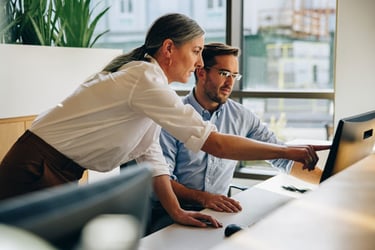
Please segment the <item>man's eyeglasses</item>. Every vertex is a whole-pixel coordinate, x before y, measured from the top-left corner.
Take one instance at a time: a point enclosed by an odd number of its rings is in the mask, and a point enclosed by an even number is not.
[[[205,67],[203,68],[210,70],[208,69],[213,69],[217,70],[220,76],[227,78],[231,77],[235,80],[240,80],[242,77],[242,75],[238,73],[233,73],[227,70],[219,69],[215,67]]]

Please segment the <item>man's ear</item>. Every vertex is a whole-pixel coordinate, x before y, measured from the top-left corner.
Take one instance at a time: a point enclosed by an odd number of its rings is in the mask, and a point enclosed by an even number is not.
[[[206,77],[206,73],[207,73],[205,69],[202,67],[198,67],[200,68],[196,68],[196,73],[197,77],[201,78],[205,78]]]
[[[196,68],[194,73],[195,75],[196,86],[197,85],[204,84],[206,82],[207,72],[203,67],[198,67],[200,68]]]

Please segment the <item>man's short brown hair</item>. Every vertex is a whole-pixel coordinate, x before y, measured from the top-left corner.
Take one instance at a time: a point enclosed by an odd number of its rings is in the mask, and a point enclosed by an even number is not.
[[[237,57],[240,53],[240,49],[232,46],[221,43],[209,43],[204,46],[204,48],[202,52],[202,56],[204,64],[204,67],[210,67],[216,64],[215,56],[228,55],[232,55]]]

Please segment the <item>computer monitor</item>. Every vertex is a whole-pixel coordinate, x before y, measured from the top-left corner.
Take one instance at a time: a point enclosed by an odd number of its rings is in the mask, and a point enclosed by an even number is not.
[[[321,177],[320,182],[324,181],[333,175],[339,172],[365,157],[372,153],[374,149],[375,137],[374,131],[375,127],[375,110],[364,113],[339,120],[329,154]]]
[[[46,189],[6,200],[0,203],[0,223],[6,224],[27,230],[41,237],[59,248],[66,249],[72,249],[79,241],[81,231],[88,221],[102,214],[129,214],[134,216],[140,223],[139,239],[144,235],[149,215],[150,198],[152,187],[152,172],[150,166],[144,164],[140,164],[136,166],[129,166],[125,169],[121,170],[119,175],[92,183],[80,186],[72,183]]]

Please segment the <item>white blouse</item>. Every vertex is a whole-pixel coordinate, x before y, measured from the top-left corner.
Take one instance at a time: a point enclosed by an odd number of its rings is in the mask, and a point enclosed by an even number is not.
[[[65,155],[80,165],[85,168],[102,172],[108,171],[126,162],[135,159],[139,162],[148,161],[154,168],[154,176],[170,173],[159,143],[160,126],[184,143],[190,149],[196,152],[200,150],[211,131],[216,130],[215,126],[202,120],[200,115],[189,105],[184,105],[181,99],[169,85],[166,76],[156,61],[152,59],[151,63],[142,61],[134,61],[123,66],[119,71],[112,73],[99,73],[85,83],[81,84],[75,92],[52,109],[38,116],[31,126],[30,130]]]

